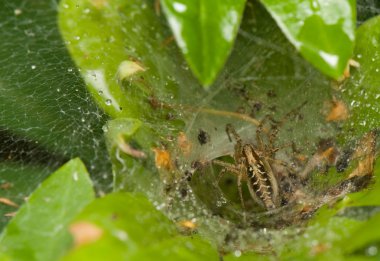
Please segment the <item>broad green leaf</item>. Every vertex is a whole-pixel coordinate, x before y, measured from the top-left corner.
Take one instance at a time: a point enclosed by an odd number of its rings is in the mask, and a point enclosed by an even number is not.
[[[0,163],[0,197],[8,199],[20,206],[25,202],[25,198],[29,196],[32,191],[34,191],[39,184],[50,173],[47,173],[47,169],[40,166],[34,166],[29,164],[25,165],[14,163]],[[12,213],[17,211],[17,209],[19,208],[3,204],[0,204],[0,231],[11,218]]]
[[[119,0],[109,3],[86,0],[77,1],[73,0],[60,1],[60,8],[59,23],[62,35],[66,42],[67,47],[75,62],[80,69],[89,91],[93,96],[98,105],[113,118],[122,117],[145,118],[154,114],[151,101],[155,97],[162,95],[172,99],[178,95],[178,81],[184,89],[186,85],[194,87],[200,87],[187,71],[181,68],[183,61],[175,44],[168,45],[165,42],[170,33],[164,22],[164,16],[157,17],[153,8],[153,1],[125,1]],[[177,78],[187,78],[187,84]]]
[[[287,0],[283,1],[279,0],[262,0],[262,2],[271,14],[287,38],[303,56],[307,60],[323,73],[338,80],[342,76],[353,51],[355,36],[356,9],[355,0]]]
[[[215,0],[197,0],[191,1],[179,0],[163,0],[161,3],[177,43],[196,77],[200,80],[203,85],[207,87],[213,83],[225,63],[227,58],[231,51],[244,9],[245,0],[226,0],[222,2]]]
[[[0,252],[0,261],[10,261],[12,260],[8,257],[10,256],[8,256],[4,253]]]
[[[199,235],[195,235],[190,237],[178,236],[174,238],[170,238],[163,241],[149,248],[139,252],[135,255],[131,257],[131,260],[149,260],[157,258],[159,260],[171,260],[175,261],[180,260],[188,261],[207,260],[218,260],[219,257],[216,249],[207,242],[202,239]]]
[[[92,188],[92,183],[85,167],[79,159],[74,159],[63,166],[42,183],[40,187],[32,194],[28,200],[19,210],[16,215],[8,225],[0,237],[0,249],[12,258],[12,260],[55,260],[62,255],[70,244],[71,239],[67,229],[69,223],[88,203],[94,199],[94,192]]]
[[[369,131],[379,128],[379,109],[380,111],[379,103],[380,95],[378,87],[380,83],[379,71],[380,64],[377,58],[380,56],[379,47],[380,40],[379,35],[380,15],[363,23],[357,30],[357,40],[355,48],[355,59],[360,63],[360,67],[351,70],[352,76],[345,83],[341,91],[343,96],[349,105],[350,113],[350,118],[344,123],[345,131],[345,135],[343,140],[347,143],[360,137]],[[380,188],[380,184],[378,180],[380,173],[380,165],[377,163],[374,168],[374,184],[372,184],[366,190],[348,195],[341,204],[348,206],[380,206],[380,200],[379,196]],[[379,141],[379,136],[377,133],[377,144]]]
[[[377,16],[367,21],[360,26],[357,31],[357,40],[355,48],[355,54],[354,59],[359,62],[360,67],[352,70],[352,78],[345,84],[342,92],[344,96],[350,104],[351,116],[346,125],[346,129],[350,131],[355,136],[360,135],[373,129],[379,128],[380,116],[380,105],[379,107],[380,95],[379,89],[380,81],[380,16]]]
[[[98,103],[107,113],[113,117],[134,115],[138,113],[133,103],[134,97],[126,97],[117,82],[122,80],[120,77],[119,68],[121,69],[123,62],[128,67],[129,62],[128,52],[123,48],[118,48],[123,42],[123,29],[116,12],[111,16],[108,15],[113,5],[110,8],[107,4],[100,2],[84,1],[80,4],[75,1],[60,1],[59,23],[60,29],[68,49],[75,58],[76,65],[81,68],[81,73],[87,85],[89,91]],[[95,21],[98,22],[98,27],[94,29],[92,25]]]
[[[375,255],[376,256],[368,256],[368,254],[364,255],[354,255],[346,256],[344,257],[344,261],[377,261],[378,259],[379,258]]]
[[[107,259],[112,260],[151,260],[156,259],[161,260],[186,260],[213,259],[217,259],[217,251],[204,241],[197,236],[191,237],[187,237],[179,235],[173,223],[168,220],[163,214],[156,210],[146,198],[128,193],[114,193],[102,198],[98,199],[88,206],[84,210],[76,219],[73,224],[84,222],[92,224],[102,231],[102,235],[92,242],[77,245],[62,259],[67,261],[80,260],[103,260]]]
[[[255,253],[251,252],[243,253],[242,252],[237,250],[238,251],[234,251],[234,253],[231,253],[223,257],[223,260],[228,261],[269,261],[273,260],[273,257],[268,255],[260,254],[262,255]]]
[[[373,254],[378,254],[377,252],[380,245],[380,236],[379,232],[376,228],[380,227],[380,214],[377,214],[370,219],[358,228],[352,234],[352,238],[355,240],[349,240],[342,242],[342,247],[346,253],[352,253],[356,250],[362,249],[366,246],[370,247],[371,245],[375,247],[377,251]]]

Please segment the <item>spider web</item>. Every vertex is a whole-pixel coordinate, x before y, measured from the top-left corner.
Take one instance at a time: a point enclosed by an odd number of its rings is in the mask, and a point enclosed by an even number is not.
[[[0,73],[0,186],[0,197],[7,198],[20,205],[24,200],[45,177],[71,158],[80,157],[93,175],[95,183],[101,190],[109,190],[111,178],[110,166],[106,152],[102,129],[107,118],[103,112],[96,106],[87,92],[80,74],[71,60],[58,30],[56,21],[57,5],[56,1],[0,1],[0,32],[1,36]],[[4,215],[17,209],[1,204],[0,209],[0,226],[10,219]]]
[[[99,191],[109,191],[111,186],[112,173],[103,135],[103,128],[108,118],[95,104],[88,93],[78,70],[72,61],[60,36],[56,20],[58,1],[33,1],[0,1],[0,46],[2,51],[0,55],[0,159],[0,197],[8,198],[20,205],[42,180],[69,159],[79,157],[85,162]],[[242,109],[245,113],[253,104],[263,103],[263,110],[255,116],[260,117],[271,112],[269,108],[275,104],[278,109],[277,119],[317,93],[318,87],[310,88],[308,94],[303,92],[320,74],[311,69],[298,55],[287,56],[288,51],[295,52],[289,44],[284,50],[285,37],[276,35],[274,39],[268,40],[267,35],[279,29],[272,26],[253,37],[250,28],[242,28],[239,36],[242,40],[231,57],[228,66],[239,69],[227,68],[223,75],[234,80],[220,81],[214,85],[218,87],[197,104],[200,108],[211,107],[221,111],[235,111]],[[210,135],[212,143],[194,148],[197,158],[212,159],[231,151],[233,144],[226,142],[226,134],[221,126],[232,121],[244,138],[252,139],[252,124],[230,117],[222,117],[200,110],[189,121],[186,132],[193,144],[199,144],[198,140],[199,130],[203,130]],[[376,0],[358,2],[359,23],[380,13],[380,7]],[[256,95],[254,86],[248,95],[254,99],[248,101],[244,99],[245,84],[252,81],[258,86],[267,88],[265,92]],[[1,224],[5,224],[10,218],[3,215],[15,211],[12,206],[0,205]],[[310,126],[315,130],[323,128],[321,121],[312,121],[310,117],[308,122],[303,124]],[[284,55],[283,64],[269,64],[273,55]],[[252,48],[258,48],[255,52],[261,54],[248,61],[244,60],[245,53],[250,53]],[[231,97],[220,91],[224,88],[231,88],[236,103],[228,103]],[[328,136],[335,130],[330,129],[322,131]],[[291,134],[295,137],[302,136],[299,130]],[[320,137],[320,132],[315,132],[313,138]],[[234,105],[243,103],[243,109]],[[294,104],[293,108],[287,107],[289,103]],[[290,87],[279,89],[278,85]],[[278,136],[289,135],[289,131]],[[319,84],[326,86],[326,81]],[[296,97],[298,102],[291,101]],[[190,103],[188,98],[183,102]],[[271,74],[264,71],[271,70]],[[184,97],[190,94],[185,92]]]
[[[191,89],[181,89],[179,101],[182,107],[191,111],[182,117],[186,123],[185,132],[188,140],[192,146],[189,154],[184,157],[180,147],[174,157],[179,170],[186,176],[186,172],[199,163],[209,163],[214,159],[233,154],[234,142],[229,142],[225,129],[226,124],[232,124],[244,142],[257,145],[255,135],[258,123],[268,115],[274,118],[275,125],[280,127],[275,143],[280,148],[292,142],[297,151],[309,158],[317,151],[319,141],[333,139],[335,142],[341,133],[341,124],[326,124],[325,103],[335,97],[340,98],[339,93],[334,91],[330,81],[306,63],[288,42],[261,6],[256,5],[251,9],[247,7],[245,17],[232,54],[222,74],[211,90],[198,96],[193,94]],[[150,197],[159,209],[170,207],[169,216],[174,220],[193,220],[202,224],[204,229],[200,232],[222,245],[227,237],[234,237],[233,244],[238,243],[242,249],[254,241],[258,244],[265,235],[250,230],[240,231],[229,222],[233,223],[243,219],[243,212],[237,194],[236,181],[226,180],[226,186],[215,184],[219,172],[208,165],[204,170],[194,172],[190,187],[180,181],[173,185],[177,188],[160,202],[157,192],[153,191]],[[278,152],[278,158],[288,163],[293,152],[288,149],[283,149]],[[254,221],[266,216],[253,211],[252,216]],[[330,182],[331,175],[317,187],[322,188]],[[235,198],[228,198],[228,194],[235,194]],[[271,129],[271,124],[268,120],[266,127]],[[359,137],[352,136],[348,138],[354,140]],[[170,99],[161,99],[170,104]],[[291,210],[285,214],[291,216]],[[241,116],[250,115],[249,119]],[[254,53],[253,57],[246,55]],[[309,194],[314,195],[311,189]],[[222,158],[227,161],[232,159]],[[373,122],[375,128],[377,123]]]

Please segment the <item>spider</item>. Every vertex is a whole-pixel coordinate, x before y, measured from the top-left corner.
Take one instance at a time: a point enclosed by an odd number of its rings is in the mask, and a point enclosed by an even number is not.
[[[232,135],[236,141],[233,157],[236,164],[233,164],[218,160],[213,160],[213,163],[223,167],[221,175],[227,171],[231,172],[237,176],[237,183],[241,204],[245,210],[245,205],[242,194],[242,180],[247,181],[247,185],[251,196],[255,202],[268,210],[272,210],[280,206],[279,187],[277,179],[272,169],[271,165],[268,161],[267,156],[271,156],[275,150],[264,146],[260,133],[264,122],[261,122],[256,131],[256,139],[258,148],[265,150],[259,152],[252,143],[244,143],[234,128],[231,124],[226,124],[226,132],[230,141],[232,141]],[[276,135],[272,134],[271,140]]]
[[[236,142],[233,155],[234,160],[234,164],[229,163],[219,160],[212,160],[217,165],[223,167],[218,180],[225,172],[229,172],[237,176],[237,182],[240,199],[243,209],[245,209],[245,205],[242,190],[242,180],[246,181],[249,192],[253,200],[261,206],[268,210],[272,210],[280,207],[282,200],[292,200],[293,196],[292,194],[295,190],[300,194],[304,194],[298,185],[302,181],[302,177],[295,182],[283,182],[283,173],[279,175],[278,165],[284,166],[289,174],[294,173],[294,170],[284,162],[275,158],[275,153],[280,148],[274,148],[273,145],[277,136],[280,127],[290,118],[299,116],[299,110],[308,102],[303,102],[302,104],[284,115],[280,121],[273,119],[270,115],[266,115],[259,123],[256,130],[256,146],[251,143],[244,143],[234,128],[231,124],[226,124],[226,133],[231,143],[233,137]],[[272,123],[270,130],[264,130],[264,124],[269,119]],[[267,136],[268,145],[266,145],[260,135],[264,132]],[[284,185],[288,187],[290,194],[285,196]],[[305,180],[307,175],[303,172]]]
[[[269,146],[265,145],[261,137],[261,134],[265,118],[259,125],[256,131],[256,146],[251,143],[244,143],[234,128],[231,124],[226,124],[226,131],[228,138],[232,143],[232,136],[236,142],[233,155],[234,160],[234,164],[218,160],[212,161],[223,168],[218,179],[227,171],[237,176],[237,183],[240,200],[244,210],[245,206],[242,190],[242,180],[246,181],[250,195],[254,201],[269,211],[278,208],[281,204],[281,200],[285,193],[282,188],[283,181],[277,171],[272,168],[274,163],[279,160],[274,159],[274,154],[277,150],[272,145],[277,133],[277,129],[272,133],[269,134]],[[322,165],[328,161],[332,161],[335,163],[330,163],[337,167],[340,159],[335,148],[330,146],[314,154],[304,167],[302,171],[298,173],[296,178],[299,186],[294,183],[291,187],[291,194],[285,197],[293,201],[300,197],[305,200],[314,202],[314,207],[310,208],[308,212],[312,212],[317,208],[326,203],[334,200],[346,194],[360,190],[368,185],[373,173],[373,168],[376,152],[376,138],[380,130],[376,130],[368,133],[359,141],[350,158],[359,160],[358,166],[347,178],[336,185],[313,197],[308,197],[302,188],[301,184],[307,180],[312,172],[320,165]]]

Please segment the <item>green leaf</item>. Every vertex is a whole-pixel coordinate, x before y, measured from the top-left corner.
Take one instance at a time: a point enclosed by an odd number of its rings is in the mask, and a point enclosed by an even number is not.
[[[228,261],[253,261],[251,260],[258,261],[268,261],[272,260],[272,257],[267,255],[262,255],[255,253],[250,252],[246,253],[241,253],[240,251],[236,251],[233,253],[223,257],[223,260]]]
[[[380,109],[379,105],[380,97],[379,91],[380,81],[380,15],[367,21],[360,26],[357,31],[357,40],[355,48],[355,58],[360,64],[360,68],[352,70],[352,77],[345,85],[342,91],[344,96],[350,104],[350,111],[351,117],[346,125],[346,129],[351,132],[355,136],[360,135],[373,129],[379,128],[380,116]]]
[[[4,253],[0,252],[0,261],[13,261],[8,257],[10,256],[8,256]]]
[[[128,116],[138,114],[135,110],[135,106],[129,106],[133,97],[129,98],[124,95],[118,84],[121,80],[118,76],[118,71],[123,62],[129,62],[128,54],[124,48],[117,48],[123,43],[123,34],[121,25],[117,13],[113,13],[113,16],[107,15],[112,9],[102,4],[89,1],[84,1],[80,4],[75,1],[68,0],[60,2],[59,24],[62,35],[66,42],[67,48],[75,58],[76,65],[81,68],[81,73],[86,83],[87,88],[98,103],[111,117]],[[99,22],[97,29],[92,27],[95,20]]]
[[[85,167],[79,159],[74,159],[63,166],[42,183],[40,187],[31,195],[27,202],[19,210],[16,215],[8,225],[0,237],[0,245],[2,250],[14,260],[54,260],[60,257],[65,251],[69,245],[71,240],[70,236],[67,230],[67,225],[88,203],[94,199],[94,192],[92,188],[92,183]]]
[[[261,0],[288,39],[304,57],[307,60],[323,73],[338,80],[343,74],[348,62],[352,55],[354,45],[355,35],[356,9],[355,0],[288,0],[284,1],[278,0]]]
[[[92,224],[102,231],[102,235],[92,242],[85,244],[76,246],[63,260],[69,261],[78,260],[151,260],[155,259],[162,260],[199,260],[201,258],[217,259],[217,251],[204,241],[197,236],[191,237],[180,236],[172,223],[161,213],[155,209],[145,197],[133,195],[129,193],[114,193],[96,200],[92,203],[78,216],[73,224],[80,222],[84,222]]]
[[[25,198],[28,197],[31,192],[34,191],[39,184],[49,173],[47,173],[47,169],[39,166],[27,165],[23,165],[15,163],[6,163],[2,162],[0,165],[0,197],[6,198],[19,205],[19,206],[25,202]],[[3,204],[0,204],[0,231],[11,218],[6,215],[13,212],[17,210],[15,207]]]
[[[342,243],[342,247],[345,251],[347,253],[353,253],[355,250],[359,250],[371,244],[379,246],[380,239],[380,235],[378,229],[377,229],[380,225],[380,214],[377,214],[370,219],[354,231],[351,236],[354,240],[347,240],[343,242]]]
[[[284,230],[285,235],[287,234],[290,236],[284,236],[284,235],[277,237],[275,245],[281,260],[336,260],[345,260],[341,247],[341,243],[349,239],[354,231],[364,223],[364,222],[349,218],[336,216],[336,212],[337,211],[327,206],[325,206],[318,210],[304,227],[289,227]],[[276,232],[279,234],[282,232]]]
[[[218,255],[216,249],[212,247],[209,243],[204,241],[200,236],[196,235],[191,237],[179,236],[163,241],[147,249],[144,249],[137,254],[132,257],[131,256],[131,260],[150,260],[154,259],[163,260],[174,260],[172,261],[181,260],[188,261],[207,260],[205,259],[214,260],[218,260]]]
[[[215,0],[197,0],[191,1],[163,0],[161,2],[167,18],[179,47],[184,55],[193,72],[203,85],[207,87],[212,83],[220,72],[227,58],[231,51],[240,23],[245,4],[245,0],[226,0],[222,2]]]
[[[86,0],[77,1],[73,0],[60,1],[60,8],[59,23],[62,35],[75,62],[80,69],[89,91],[93,96],[98,105],[108,114],[114,118],[120,117],[137,118],[149,117],[153,114],[152,105],[149,101],[154,97],[162,95],[173,98],[178,94],[178,82],[186,82],[178,79],[185,77],[188,81],[181,86],[185,89],[187,85],[194,87],[199,86],[186,70],[181,68],[184,62],[178,50],[174,44],[170,45],[166,44],[166,39],[169,35],[169,30],[164,24],[163,16],[157,17],[153,8],[153,1],[124,1],[120,0],[114,1],[110,4],[104,4]]]

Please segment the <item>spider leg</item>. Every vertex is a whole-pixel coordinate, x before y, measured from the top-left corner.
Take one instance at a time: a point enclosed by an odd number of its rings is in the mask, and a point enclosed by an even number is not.
[[[266,115],[260,122],[260,123],[257,128],[256,132],[257,142],[258,146],[264,148],[263,143],[263,142],[260,135],[263,131],[263,127],[267,120],[268,120],[272,123],[271,127],[269,131],[264,131],[267,136],[269,144],[269,148],[266,148],[266,151],[269,151],[269,155],[273,156],[274,154],[278,149],[273,146],[278,134],[281,127],[293,116],[293,117],[297,116],[298,111],[308,102],[306,101],[299,106],[295,108],[286,114],[278,121],[274,119],[271,115]]]
[[[228,171],[233,174],[237,176],[237,181],[238,191],[243,210],[244,210],[244,222],[246,222],[246,213],[245,211],[246,209],[243,197],[242,186],[242,180],[248,180],[247,175],[243,174],[242,166],[238,167],[236,165],[218,160],[214,160],[213,162],[217,165],[224,167],[223,168],[219,174],[217,182],[219,183],[219,182],[223,174]]]
[[[245,176],[236,165],[226,162],[218,160],[213,160],[212,162],[222,167],[231,173],[237,176],[237,177],[242,176],[241,179],[245,181],[246,180],[247,180],[246,174]]]
[[[266,117],[264,117],[264,118],[260,123],[256,130],[256,141],[257,147],[258,147],[260,151],[267,151],[264,149],[266,146],[264,144],[263,140],[261,136],[261,134],[263,130],[263,125],[266,119]]]
[[[224,167],[219,173],[219,174],[216,181],[217,183],[218,184],[219,184],[221,179],[227,171],[226,167],[225,169]]]
[[[234,164],[226,162],[219,160],[212,160],[212,164],[213,163],[220,166],[225,168],[231,171],[232,172],[236,171],[237,174],[238,172],[238,170]]]
[[[274,159],[269,157],[265,157],[266,160],[270,162],[284,166],[287,166],[288,164],[286,161],[278,159]]]
[[[293,109],[287,113],[278,121],[274,121],[274,122],[278,128],[282,127],[287,121],[288,120],[289,120],[292,115],[293,117],[299,115],[299,111],[302,107],[306,105],[307,101],[304,101],[302,104],[297,107]]]
[[[240,163],[239,162],[242,157],[241,153],[242,149],[243,143],[240,136],[238,134],[234,128],[231,124],[227,124],[226,127],[226,132],[231,143],[231,140],[232,142],[231,135],[232,135],[236,141],[235,147],[234,150],[235,151],[234,155],[234,159],[236,163]]]
[[[275,163],[278,163],[286,167],[294,172],[294,168],[290,167],[288,163],[287,162],[283,160],[275,159],[273,156],[277,151],[287,148],[291,147],[293,154],[297,154],[296,153],[294,145],[294,142],[290,142],[288,143],[287,143],[272,149],[270,152],[272,156],[272,157],[271,158],[267,158],[268,161],[271,161]],[[294,160],[294,156],[292,159]]]
[[[238,174],[237,182],[238,190],[240,199],[244,213],[244,223],[246,220],[246,209],[243,197],[242,186],[241,182],[242,178],[243,175],[241,173],[239,176]]]
[[[304,101],[302,104],[295,108],[290,111],[281,118],[280,121],[276,122],[275,121],[276,127],[276,131],[275,136],[277,136],[278,131],[291,117],[295,117],[294,118],[298,115],[298,116],[300,115],[299,112],[302,107],[306,105],[307,101]]]
[[[233,126],[231,125],[233,124],[227,124],[226,127],[226,132],[230,141],[231,142],[232,142],[231,135],[232,134],[235,139],[237,143],[242,143],[242,141],[240,137],[237,133]]]
[[[293,174],[297,172],[295,168],[291,167],[287,162],[279,159],[274,159],[269,157],[265,157],[265,159],[269,162],[271,162],[271,164],[276,164],[284,167],[287,171],[289,173]]]
[[[273,145],[277,136],[279,129],[276,125],[280,123],[274,119],[271,115],[266,115],[260,122],[256,130],[256,141],[259,148],[267,154],[272,157],[273,157],[278,148],[275,148]],[[274,124],[272,124],[270,129],[268,130],[264,130],[264,125],[268,119],[269,120]],[[269,145],[264,145],[264,143],[261,135],[263,131],[266,134],[268,142]]]

